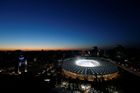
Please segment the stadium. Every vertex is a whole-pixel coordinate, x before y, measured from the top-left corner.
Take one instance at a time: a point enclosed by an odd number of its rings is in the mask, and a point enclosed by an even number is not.
[[[108,81],[114,79],[116,79],[119,75],[119,73],[118,68],[106,59],[105,58],[91,57],[83,57],[79,58],[70,58],[66,59],[63,61],[62,70],[63,73],[62,74],[67,78],[77,79],[81,80],[94,81]]]

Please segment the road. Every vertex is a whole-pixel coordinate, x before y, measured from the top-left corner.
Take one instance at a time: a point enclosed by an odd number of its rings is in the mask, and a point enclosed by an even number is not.
[[[129,72],[135,75],[140,77],[140,72],[136,71],[133,71],[135,70],[130,68],[120,65],[122,64],[118,64],[114,61],[110,59],[107,59],[108,61],[121,68],[128,72]]]

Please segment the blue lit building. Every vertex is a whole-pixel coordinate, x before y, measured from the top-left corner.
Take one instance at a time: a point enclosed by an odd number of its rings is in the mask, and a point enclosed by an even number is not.
[[[27,72],[27,61],[23,55],[20,55],[18,58],[18,74],[21,74],[23,72]]]

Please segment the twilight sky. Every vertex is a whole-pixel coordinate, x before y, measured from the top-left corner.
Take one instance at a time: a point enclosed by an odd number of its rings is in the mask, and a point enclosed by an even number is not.
[[[0,49],[58,49],[81,48],[86,48],[91,47],[95,45],[100,47],[104,47],[109,46],[120,44],[127,46],[140,46],[140,8],[139,3],[134,1],[120,0],[0,0]]]

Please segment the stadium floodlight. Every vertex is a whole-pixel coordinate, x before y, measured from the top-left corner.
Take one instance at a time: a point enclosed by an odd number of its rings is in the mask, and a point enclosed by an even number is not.
[[[100,63],[98,61],[89,59],[79,59],[75,61],[75,64],[79,66],[86,67],[96,67],[100,65]]]

